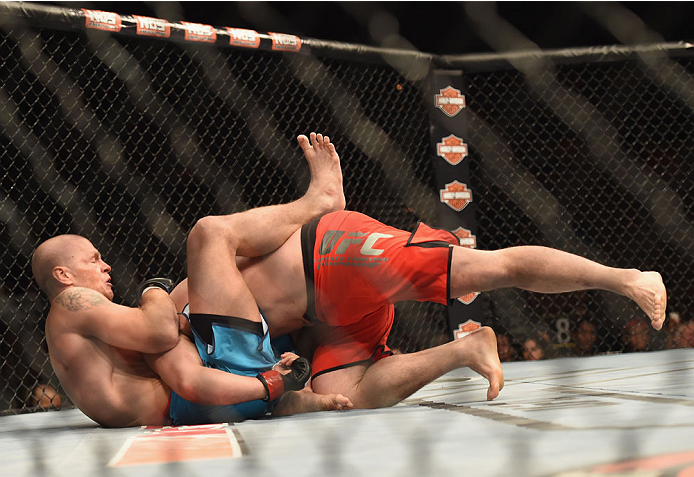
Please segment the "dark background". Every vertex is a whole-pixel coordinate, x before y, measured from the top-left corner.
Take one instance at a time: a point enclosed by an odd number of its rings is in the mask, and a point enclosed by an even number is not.
[[[405,230],[425,215],[432,190],[430,119],[421,95],[423,81],[406,78],[390,64],[364,64],[350,59],[322,57],[320,69],[310,55],[279,54],[262,50],[214,49],[152,39],[117,37],[20,28],[15,32],[0,31],[0,150],[4,151],[0,165],[0,235],[5,246],[0,253],[0,411],[34,406],[26,398],[39,382],[59,386],[47,358],[43,327],[48,305],[31,281],[28,258],[38,242],[58,233],[76,232],[90,237],[113,267],[119,302],[132,305],[137,282],[154,275],[182,279],[186,261],[183,235],[200,216],[289,201],[297,196],[298,172],[307,173],[293,145],[298,125],[339,132],[348,207]],[[616,266],[661,270],[670,291],[669,309],[690,320],[694,309],[694,199],[694,116],[688,83],[694,76],[694,52],[681,49],[671,58],[661,58],[655,77],[641,58],[604,62],[573,58],[571,62],[556,61],[549,83],[510,68],[466,70],[471,170],[478,208],[478,243],[485,249],[542,243]],[[377,46],[404,46],[435,54],[468,54],[507,49],[556,48],[687,40],[692,3],[372,3],[72,2],[59,5],[236,27]],[[508,332],[519,345],[530,333],[551,331],[568,340],[569,324],[587,316],[601,324],[598,352],[622,352],[625,323],[643,314],[627,301],[597,292],[569,295],[541,295],[502,290],[484,295],[484,323]],[[434,345],[449,337],[443,312],[409,306],[399,309],[392,344],[406,353]],[[649,349],[665,348],[667,335],[662,333]],[[162,223],[172,227],[172,233],[140,233],[161,230]],[[375,124],[365,135],[358,124]],[[380,141],[382,129],[390,141]]]
[[[215,25],[254,29],[262,32],[273,31],[294,34],[298,36],[379,46],[394,46],[387,38],[395,34],[405,39],[411,46],[423,52],[443,54],[463,54],[494,51],[481,37],[469,13],[473,9],[495,9],[500,17],[541,48],[546,49],[629,43],[668,41],[683,41],[694,39],[694,2],[263,2],[256,2],[45,2],[75,8],[86,7],[126,14],[137,14],[165,18],[172,21],[185,20]],[[596,16],[606,18],[606,9],[619,12],[623,15],[612,22],[617,29],[629,21],[641,21],[650,32],[649,38],[618,39]],[[400,41],[397,46],[408,46]],[[624,13],[636,15],[624,17]]]

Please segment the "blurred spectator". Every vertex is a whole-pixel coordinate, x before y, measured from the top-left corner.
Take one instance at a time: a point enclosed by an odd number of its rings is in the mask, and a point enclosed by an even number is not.
[[[523,359],[527,361],[541,360],[544,359],[544,351],[537,342],[537,340],[533,338],[528,338],[523,342],[522,353]]]
[[[53,386],[46,384],[39,384],[34,388],[27,401],[27,405],[31,407],[37,407],[41,409],[60,409],[61,405],[61,397]]]
[[[573,345],[573,353],[577,356],[591,356],[597,353],[597,340],[598,338],[596,325],[591,320],[583,318],[579,320],[572,333]]]
[[[624,351],[629,352],[640,352],[649,350],[651,337],[650,332],[650,326],[644,318],[634,318],[627,322],[623,332],[622,338],[624,346]]]
[[[501,328],[496,329],[497,348],[499,357],[501,362],[508,362],[517,360],[518,356],[517,350],[509,333],[505,329]]]
[[[690,321],[683,323],[676,327],[674,334],[674,344],[673,342],[675,348],[694,348],[694,320],[690,320]]]
[[[552,342],[551,333],[547,330],[543,329],[536,332],[536,336],[548,344]]]
[[[682,326],[680,314],[676,312],[670,312],[667,319],[664,324],[664,329],[661,331],[665,331],[666,338],[665,349],[671,349],[675,347],[675,338],[680,327]]]
[[[675,346],[674,342],[677,331],[681,324],[681,318],[679,312],[669,312],[662,328],[659,332],[655,333],[651,340],[651,349],[655,350],[670,349],[674,348]]]
[[[551,347],[545,336],[545,333],[535,333],[533,336],[526,338],[523,343],[521,352],[524,360],[529,361],[540,360],[553,357],[551,353]]]

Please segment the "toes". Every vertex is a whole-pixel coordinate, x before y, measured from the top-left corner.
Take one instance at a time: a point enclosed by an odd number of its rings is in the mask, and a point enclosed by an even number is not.
[[[310,147],[309,140],[305,135],[300,135],[296,138],[301,148],[305,151]]]
[[[316,136],[316,144],[319,148],[323,146],[323,135],[319,133]]]
[[[317,147],[316,134],[315,132],[311,132],[310,135],[310,140],[311,144],[313,147]]]
[[[487,394],[487,400],[490,401],[496,398],[499,394],[499,387],[498,383],[494,383],[489,386]]]

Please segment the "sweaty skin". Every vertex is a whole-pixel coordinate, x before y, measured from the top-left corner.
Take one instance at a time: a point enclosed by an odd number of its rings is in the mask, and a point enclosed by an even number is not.
[[[451,277],[451,298],[457,297],[475,291],[484,291],[511,286],[542,293],[556,293],[589,289],[604,289],[629,297],[637,303],[650,319],[654,329],[661,329],[664,319],[667,295],[660,274],[632,269],[619,269],[604,266],[578,256],[546,247],[523,246],[493,251],[474,250],[463,247],[454,247]],[[313,389],[320,393],[331,392],[344,394],[358,407],[373,407],[394,404],[445,372],[464,365],[476,370],[491,382],[486,398],[493,399],[503,387],[503,375],[496,351],[496,342],[489,339],[488,331],[470,335],[456,343],[400,357],[386,358],[369,367],[358,365],[323,374],[312,381]],[[251,259],[238,258],[237,263],[244,279],[269,321],[271,334],[277,336],[294,331],[309,324],[303,317],[307,304],[299,230],[277,251],[263,257]],[[401,371],[410,367],[421,381]],[[447,367],[442,368],[436,365],[447,361]],[[448,361],[451,356],[456,357],[455,362]]]
[[[51,363],[67,395],[89,417],[105,426],[119,427],[134,425],[144,422],[162,423],[164,419],[162,411],[168,402],[169,390],[144,361],[142,352],[170,348],[178,342],[178,327],[174,304],[163,290],[153,290],[145,295],[141,308],[129,308],[112,303],[113,293],[110,281],[110,266],[103,261],[99,253],[86,238],[75,236],[61,236],[44,243],[48,248],[57,245],[70,251],[67,263],[71,263],[66,286],[53,297],[46,323],[46,336]],[[44,250],[37,250],[39,261]]]
[[[136,308],[122,306],[112,302],[114,296],[110,279],[111,268],[87,238],[74,235],[63,235],[47,240],[37,248],[32,259],[32,271],[37,282],[52,303],[46,322],[46,335],[51,363],[67,395],[87,416],[106,427],[168,424],[167,407],[171,386],[182,398],[198,398],[203,404],[224,405],[265,398],[266,392],[261,382],[253,377],[240,376],[204,367],[192,343],[185,338],[179,339],[179,318],[173,301],[165,291],[154,288],[143,295],[141,306]],[[306,156],[311,173],[311,181],[306,196],[292,203],[252,210],[239,214],[204,220],[205,224],[228,220],[231,230],[253,235],[251,228],[264,223],[274,231],[287,230],[285,237],[251,243],[241,240],[243,233],[229,238],[246,253],[253,253],[254,246],[263,249],[278,240],[280,244],[302,224],[327,212],[345,207],[339,158],[327,137],[311,132],[310,139],[300,135],[298,141]],[[337,395],[319,396],[306,391],[285,393],[276,410],[279,414],[348,408],[352,405],[346,397]],[[213,305],[223,297],[212,295],[201,300],[202,306]],[[261,232],[257,236],[269,238],[270,232]],[[257,311],[257,304],[246,309]]]

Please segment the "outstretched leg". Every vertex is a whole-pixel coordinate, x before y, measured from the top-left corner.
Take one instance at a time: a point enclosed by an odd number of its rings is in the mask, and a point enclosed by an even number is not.
[[[440,376],[457,368],[468,367],[485,377],[490,382],[486,399],[491,400],[497,397],[504,384],[503,373],[497,351],[495,334],[491,328],[484,327],[460,339],[432,348],[410,354],[396,355],[382,359],[370,366],[360,365],[345,368],[319,375],[312,382],[313,390],[317,393],[340,393],[349,398],[356,408],[371,408],[391,406],[399,402]]]
[[[579,256],[547,247],[529,246],[521,246],[493,251],[484,251],[458,247],[454,248],[451,269],[451,298],[459,297],[471,292],[479,292],[508,287],[514,287],[541,293],[558,293],[592,289],[601,289],[620,294],[634,300],[649,317],[654,328],[659,330],[662,326],[665,316],[667,293],[660,274],[656,272],[644,272],[634,269],[623,269],[608,267]]]

